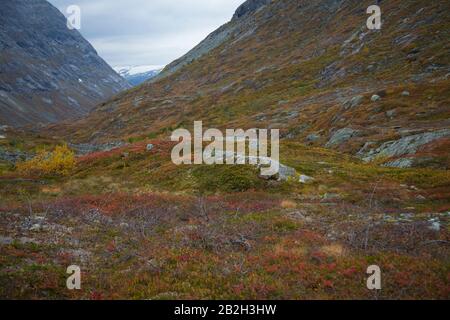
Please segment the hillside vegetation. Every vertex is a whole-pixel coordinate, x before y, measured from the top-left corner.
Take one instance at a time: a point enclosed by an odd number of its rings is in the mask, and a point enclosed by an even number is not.
[[[76,122],[60,124],[32,132],[1,128],[0,150],[0,298],[65,299],[449,299],[450,217],[448,41],[448,1],[381,1],[384,22],[381,31],[368,31],[366,25],[368,1],[304,0],[249,1],[238,10],[233,19],[188,54],[167,67],[156,80],[131,89],[98,106],[88,117]],[[280,128],[282,133],[280,161],[296,173],[284,179],[262,179],[254,165],[174,165],[171,159],[170,133],[179,128],[191,129],[195,120],[203,120],[205,128]],[[70,164],[61,172],[20,170],[35,161],[47,163],[59,149]],[[82,268],[82,291],[66,290],[66,267],[75,264]],[[368,291],[366,270],[373,264],[382,269],[382,290]],[[75,163],[70,162],[72,150],[76,154]]]

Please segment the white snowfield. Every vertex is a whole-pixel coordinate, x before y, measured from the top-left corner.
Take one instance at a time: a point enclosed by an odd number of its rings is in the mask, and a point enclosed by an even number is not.
[[[140,66],[122,66],[114,67],[113,69],[118,73],[123,76],[125,75],[130,76],[131,76],[144,73],[151,71],[157,71],[161,70],[165,67],[161,65],[142,65]]]

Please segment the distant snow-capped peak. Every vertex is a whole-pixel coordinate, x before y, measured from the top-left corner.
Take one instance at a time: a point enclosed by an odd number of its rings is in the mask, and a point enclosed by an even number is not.
[[[122,66],[114,67],[114,70],[122,76],[125,77],[141,74],[153,71],[158,71],[162,70],[165,66],[155,65],[143,65],[139,66]]]
[[[157,76],[162,70],[165,66],[153,65],[143,65],[139,66],[123,66],[115,67],[114,70],[120,75],[127,80],[130,85],[134,86],[139,85],[144,82]]]

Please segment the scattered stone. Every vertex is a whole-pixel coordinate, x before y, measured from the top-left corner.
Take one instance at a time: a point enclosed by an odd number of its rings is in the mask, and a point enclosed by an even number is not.
[[[6,136],[2,135],[0,135],[0,139],[6,139]]]
[[[360,131],[349,128],[344,128],[335,132],[329,141],[325,146],[328,148],[340,145],[346,142],[352,138],[359,135]]]
[[[311,134],[306,137],[306,141],[310,143],[313,143],[319,140],[321,137],[320,135],[316,134],[312,133],[314,134]]]
[[[315,179],[306,175],[300,175],[299,182],[305,184],[314,180]]]
[[[404,97],[409,97],[410,96],[410,92],[408,91],[403,91],[401,95]]]
[[[438,232],[441,230],[441,224],[439,218],[432,218],[434,219],[430,219],[429,222],[431,225],[429,227],[430,230]]]
[[[422,196],[423,195],[418,195],[416,198],[417,200],[422,201],[426,201],[427,200],[426,197]]]
[[[295,178],[297,175],[297,173],[295,169],[281,164],[280,165],[278,176],[278,180],[281,181],[286,181],[290,179],[288,178]]]
[[[397,112],[394,108],[393,110],[390,110],[386,112],[386,116],[390,118],[392,118],[396,116]]]
[[[375,95],[372,96],[371,99],[372,102],[376,102],[382,99],[381,98],[380,96],[375,94]]]
[[[146,150],[149,151],[153,150],[154,146],[153,144],[149,144],[146,146]]]
[[[40,224],[34,224],[29,230],[29,231],[34,232],[38,232],[42,230],[42,225]]]
[[[412,213],[402,213],[404,214],[400,214],[400,221],[407,222],[412,222],[414,217],[414,214]]]
[[[129,224],[128,223],[124,223],[124,222],[120,224],[120,227],[124,229],[129,228]]]
[[[345,102],[344,105],[345,110],[352,109],[360,105],[363,101],[364,97],[360,95],[354,97],[348,101]]]

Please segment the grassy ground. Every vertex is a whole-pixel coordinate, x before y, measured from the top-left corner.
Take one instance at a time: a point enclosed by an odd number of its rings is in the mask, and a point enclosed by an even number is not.
[[[390,169],[364,164],[350,156],[323,149],[306,147],[295,142],[283,141],[281,161],[314,178],[308,185],[295,181],[279,182],[260,179],[256,170],[246,166],[175,166],[170,161],[171,144],[159,139],[137,142],[121,149],[88,155],[77,159],[77,166],[69,177],[22,177],[11,167],[2,173],[1,184],[0,234],[3,240],[0,250],[0,296],[4,298],[64,299],[195,299],[319,299],[373,299],[444,299],[449,297],[449,193],[450,177],[448,171],[429,169]],[[82,291],[70,291],[65,288],[66,268],[74,263],[82,268]],[[381,266],[383,289],[374,293],[366,288],[366,268],[374,264]],[[151,141],[156,147],[149,152],[144,147]],[[438,220],[439,230],[431,228]]]

